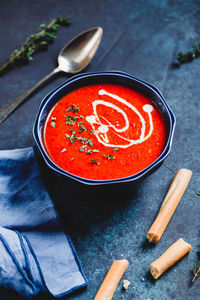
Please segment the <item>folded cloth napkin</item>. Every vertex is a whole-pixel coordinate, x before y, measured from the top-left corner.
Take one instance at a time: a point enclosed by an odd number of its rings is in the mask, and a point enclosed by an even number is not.
[[[56,297],[61,297],[71,292],[76,289],[87,285],[87,280],[82,269],[76,252],[69,236],[62,231],[58,219],[53,203],[42,181],[36,157],[33,148],[15,150],[6,150],[0,151],[0,285],[5,287],[14,289],[29,299],[41,291],[48,292]]]

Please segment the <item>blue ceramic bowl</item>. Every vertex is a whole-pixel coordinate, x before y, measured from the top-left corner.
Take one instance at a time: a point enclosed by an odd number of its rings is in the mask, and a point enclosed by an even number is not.
[[[160,166],[163,161],[168,155],[171,148],[175,125],[175,117],[159,90],[152,85],[123,72],[115,71],[111,71],[109,72],[105,72],[87,73],[75,76],[70,79],[62,85],[51,92],[44,98],[40,106],[38,114],[36,118],[33,130],[33,135],[36,143],[45,162],[54,172],[71,178],[88,185],[94,185],[116,183],[134,181],[138,181],[140,180]],[[165,146],[161,154],[153,163],[143,170],[131,176],[119,179],[107,180],[92,180],[83,178],[72,174],[62,169],[53,162],[46,151],[43,139],[43,130],[46,118],[51,109],[64,95],[78,88],[92,84],[96,84],[98,83],[111,83],[126,86],[138,91],[148,97],[155,105],[162,114],[166,126],[167,136]]]

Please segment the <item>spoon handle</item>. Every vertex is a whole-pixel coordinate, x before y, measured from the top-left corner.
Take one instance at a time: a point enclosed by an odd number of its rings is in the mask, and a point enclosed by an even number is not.
[[[57,73],[61,71],[59,68],[60,67],[57,67],[50,73],[44,77],[32,87],[26,90],[23,94],[16,98],[12,101],[0,109],[0,125],[11,113],[21,104],[32,94],[47,81],[53,76]]]

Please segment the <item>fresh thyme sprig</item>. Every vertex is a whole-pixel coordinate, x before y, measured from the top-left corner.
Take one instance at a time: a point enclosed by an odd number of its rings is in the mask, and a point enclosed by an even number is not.
[[[200,260],[197,265],[195,263],[194,266],[194,276],[192,280],[193,283],[200,274]]]
[[[178,59],[179,63],[185,63],[190,62],[199,57],[200,57],[200,44],[198,45],[194,45],[192,46],[193,50],[188,52],[184,54],[181,52],[179,52],[177,56],[177,61]]]
[[[194,282],[196,279],[196,278],[200,276],[200,259],[197,264],[198,265],[194,264],[194,276],[192,280],[193,284]],[[200,248],[198,251],[198,255],[200,258]]]
[[[12,54],[10,55],[9,59],[0,69],[0,75],[1,75],[6,71],[7,71],[9,67],[15,63],[19,62],[26,63],[33,59],[33,55],[36,51],[41,50],[45,50],[48,48],[48,44],[52,42],[56,37],[56,33],[60,26],[69,26],[71,22],[69,18],[68,19],[64,16],[53,19],[52,19],[48,25],[42,24],[41,24],[39,28],[35,34],[31,34],[26,40],[24,44],[18,49],[14,50]]]

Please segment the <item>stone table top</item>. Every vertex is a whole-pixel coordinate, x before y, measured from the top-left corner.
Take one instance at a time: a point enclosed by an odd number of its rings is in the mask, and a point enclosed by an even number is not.
[[[6,61],[10,53],[21,45],[27,37],[36,30],[41,23],[47,23],[50,19],[63,15],[71,18],[72,22],[71,27],[59,29],[56,42],[49,46],[49,51],[38,53],[30,64],[16,67],[0,78],[0,87],[1,107],[33,85],[55,67],[57,54],[64,44],[81,31],[94,26],[101,26],[104,31],[102,42],[94,58],[85,71],[119,70],[127,72],[158,87],[162,93],[176,116],[177,121],[171,153],[159,169],[136,186],[132,184],[122,187],[107,187],[102,191],[94,187],[89,190],[84,187],[76,190],[73,182],[69,187],[61,217],[66,221],[66,229],[70,234],[79,255],[84,271],[90,282],[89,287],[64,298],[76,300],[88,300],[93,299],[105,275],[114,259],[127,258],[130,264],[124,276],[131,284],[127,291],[123,291],[120,282],[113,299],[124,300],[136,299],[140,300],[199,299],[200,278],[191,284],[193,264],[198,262],[199,235],[200,231],[198,216],[200,209],[200,197],[196,194],[200,189],[200,84],[199,80],[200,66],[200,58],[176,68],[174,65],[178,51],[188,52],[193,44],[200,42],[200,2],[195,0],[187,1],[173,0],[157,1],[123,0],[94,1],[86,0],[58,0],[29,1],[23,0],[1,0],[0,17],[0,39],[1,43],[0,60],[1,65]],[[48,83],[15,111],[0,127],[0,149],[9,149],[33,146],[32,128],[41,100],[46,94],[67,80],[67,76],[62,74]],[[155,217],[173,177],[180,168],[187,168],[193,171],[192,179],[179,205],[160,242],[153,247],[146,242],[145,236]],[[180,236],[192,245],[193,250],[158,280],[153,280],[149,273],[149,264],[158,257]],[[9,300],[20,300],[24,298],[14,292],[0,288],[0,299]],[[35,299],[52,299],[47,295],[39,295]]]

